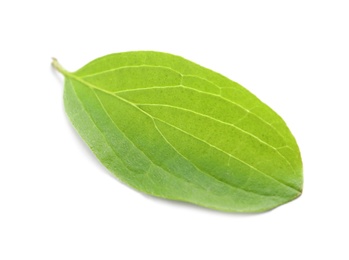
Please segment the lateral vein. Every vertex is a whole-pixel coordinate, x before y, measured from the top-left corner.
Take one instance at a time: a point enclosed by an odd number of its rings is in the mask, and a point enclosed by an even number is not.
[[[295,169],[294,168],[291,164],[286,158],[286,157],[279,152],[278,148],[275,147],[267,142],[264,141],[251,133],[244,130],[234,124],[230,123],[217,119],[205,114],[200,113],[196,111],[180,107],[163,104],[149,104],[139,103],[135,103],[135,105],[140,106],[152,106],[157,107],[155,106],[163,107],[167,107],[179,110],[187,111],[196,115],[201,116],[220,123],[226,125],[230,126],[245,134],[246,134],[257,140],[261,143],[267,146],[275,151],[279,156],[283,158],[287,164],[291,167],[294,173],[295,173]]]
[[[190,74],[184,74],[175,69],[172,68],[167,66],[158,65],[140,64],[142,65],[122,66],[118,67],[91,74],[85,75],[81,77],[83,79],[111,72],[123,69],[131,68],[148,67],[161,68],[170,70],[182,76],[182,78],[186,76],[198,78],[212,84],[220,89],[224,88],[228,88],[226,87],[222,87],[207,79],[196,75]],[[210,94],[221,97],[221,98],[230,102],[250,113],[252,114],[275,130],[281,137],[285,139],[283,135],[271,124],[264,120],[264,119],[243,106],[237,103],[225,98],[221,95],[217,95],[210,93]]]
[[[200,139],[170,124],[152,116],[148,114],[150,117],[158,120],[173,127],[178,129],[178,130],[183,132],[191,136],[196,139],[205,143],[210,146],[217,149],[218,150],[239,161],[254,170],[278,182],[283,185],[299,192],[298,190],[278,180],[263,172],[259,170],[253,166],[228,153],[227,153],[219,148],[212,145],[203,140]],[[147,113],[136,106],[136,105],[129,101],[124,99],[119,96],[114,94],[113,92],[107,91],[96,86],[84,80],[83,79],[72,74],[69,76],[91,88],[96,89],[102,92],[106,93],[126,102],[135,107],[139,109],[139,111],[143,112],[143,113],[147,114]],[[210,95],[219,96],[210,93],[204,92],[203,93]],[[226,99],[220,96],[222,99]],[[226,101],[230,102],[232,101],[228,100]],[[199,90],[194,90],[197,91]],[[201,92],[203,91],[198,91]]]

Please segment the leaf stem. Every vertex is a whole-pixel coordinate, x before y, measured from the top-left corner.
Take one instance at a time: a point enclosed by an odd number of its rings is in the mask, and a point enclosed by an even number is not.
[[[52,66],[58,71],[65,76],[68,76],[70,73],[62,67],[56,58],[52,58]]]

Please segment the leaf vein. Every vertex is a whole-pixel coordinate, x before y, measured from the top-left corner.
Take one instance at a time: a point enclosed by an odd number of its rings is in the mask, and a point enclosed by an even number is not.
[[[238,106],[236,103],[226,99],[218,95],[212,93],[204,92],[194,88],[182,85],[176,85],[174,86],[157,86],[145,88],[130,89],[117,91],[115,92],[109,92],[111,93],[115,95],[115,94],[119,94],[133,92],[150,90],[157,89],[176,88],[182,88],[198,92],[203,94],[216,96],[217,97],[221,98],[226,101],[232,103],[230,104],[236,105],[241,108],[243,107]],[[250,109],[251,110],[243,109],[249,114],[251,114],[257,117],[258,119],[258,116],[250,111],[254,108]],[[295,150],[291,147],[287,145],[286,145],[290,150],[294,151]],[[285,139],[277,130],[277,132],[281,138],[282,137],[285,141]],[[274,127],[269,124],[273,129],[275,129],[275,127]],[[272,148],[279,149],[278,147],[274,147]],[[265,123],[267,122],[263,121],[261,122]],[[246,117],[247,115],[243,116]],[[239,119],[242,120],[242,119],[243,118]]]
[[[273,177],[265,173],[246,162],[242,160],[237,157],[232,155],[217,147],[183,130],[167,122],[160,119],[149,114],[145,111],[141,109],[134,104],[129,101],[122,98],[118,96],[116,96],[116,97],[132,106],[137,108],[142,112],[149,116],[150,118],[154,120],[155,119],[168,125],[202,142],[215,149],[244,164],[250,168],[269,178],[274,180],[287,187],[297,191],[299,191],[289,185],[280,181],[281,180],[276,179]]]
[[[254,194],[255,195],[266,197],[264,196],[272,197],[276,197],[272,195],[261,194],[254,191],[252,191],[248,190],[243,187],[236,186],[232,184],[219,179],[219,178],[213,175],[208,172],[201,169],[197,165],[192,162],[175,148],[171,143],[164,135],[158,127],[155,121],[156,120],[161,121],[156,118],[154,118],[152,117],[154,124],[155,127],[166,143],[168,143],[171,147],[176,153],[187,161],[191,163],[193,166],[195,168],[200,172],[208,176],[213,178],[220,183],[230,186],[230,188],[242,190],[245,192]]]
[[[106,137],[104,133],[97,125],[95,121],[92,117],[87,111],[85,106],[77,94],[75,89],[74,86],[73,82],[70,79],[70,81],[74,94],[76,97],[81,106],[84,110],[87,115],[90,119],[93,124],[96,128],[102,135],[105,140],[105,143],[110,147],[112,151],[115,155],[116,157],[120,159],[121,163],[130,171],[132,172],[132,168],[131,170],[126,163],[119,157],[113,147],[109,142]]]
[[[125,134],[117,125],[106,110],[103,104],[96,94],[95,92],[94,92],[105,113],[106,113],[108,117],[111,121],[114,126],[122,132],[125,138],[131,142],[136,149],[137,149],[148,158],[153,165],[162,169],[166,172],[170,174],[175,176],[176,178],[181,179],[188,183],[189,183],[193,186],[198,186],[197,184],[194,185],[194,184],[190,182],[186,179],[175,174],[171,172],[166,169],[161,165],[156,164],[148,155],[137,146],[135,144],[130,138],[125,135]],[[167,139],[159,129],[157,125],[156,124],[155,119],[159,121],[163,121],[156,118],[146,112],[142,110],[134,104],[120,97],[116,97],[119,99],[137,109],[141,112],[148,116],[153,122],[155,127],[158,132],[162,137],[179,156],[183,157],[186,161],[191,162],[187,158],[178,151]],[[251,193],[260,196],[276,197],[275,196],[257,193],[256,192],[247,190],[241,187],[235,186],[230,183],[225,182],[221,180],[215,176],[210,174],[207,172],[202,170],[196,165],[192,163],[191,163],[197,170],[204,174],[213,178],[220,183],[230,186],[230,188],[243,190],[244,192]],[[205,189],[204,187],[200,186],[201,189]]]
[[[194,77],[205,81],[217,87],[221,90],[223,88],[231,88],[229,87],[221,87],[216,84],[213,82],[205,78],[196,75],[190,74],[184,74],[180,72],[179,71],[167,66],[158,65],[140,64],[142,65],[126,66],[122,66],[115,68],[110,69],[95,73],[82,76],[82,79],[84,79],[95,76],[110,72],[116,71],[122,69],[132,68],[145,67],[163,68],[166,69],[171,70],[176,73],[182,76],[182,82],[184,76],[193,77]],[[277,134],[284,139],[286,138],[271,124],[266,121],[261,117],[251,111],[243,106],[235,102],[223,97],[221,94],[218,95],[210,93],[206,93],[216,96],[218,96],[227,101],[243,109],[247,112],[252,114],[258,118],[260,120],[274,129]],[[207,92],[202,92],[205,93]]]
[[[124,69],[133,68],[149,67],[150,68],[161,68],[170,70],[182,76],[183,76],[183,74],[176,70],[170,67],[164,66],[157,66],[153,65],[141,64],[142,65],[130,66],[121,66],[119,67],[106,70],[82,76],[81,78],[84,79],[96,76],[103,74],[120,70]]]
[[[182,88],[198,92],[202,94],[204,94],[214,96],[222,99],[227,102],[236,106],[242,109],[249,114],[253,115],[265,124],[266,124],[276,131],[275,132],[279,135],[279,136],[285,140],[285,137],[271,124],[267,122],[256,114],[252,112],[252,108],[248,109],[235,102],[225,98],[220,95],[215,94],[210,92],[206,92],[190,87],[180,84],[182,85],[168,86],[156,86],[144,88],[131,89],[127,89],[114,92],[111,93],[116,94],[118,94],[131,92],[142,91],[157,89],[176,88]],[[294,149],[290,147],[291,150],[294,151]]]
[[[191,137],[192,137],[197,140],[204,143],[209,146],[219,151],[240,162],[244,164],[250,168],[263,175],[278,182],[283,185],[288,187],[289,188],[296,190],[296,189],[289,185],[280,181],[281,180],[276,179],[273,177],[265,173],[253,166],[248,163],[229,153],[197,137],[167,122],[155,117],[153,117],[153,118],[178,130]]]
[[[160,168],[171,175],[172,175],[179,179],[183,180],[188,183],[189,183],[194,186],[201,187],[199,188],[204,189],[203,187],[196,184],[191,183],[186,179],[173,173],[166,169],[160,164],[155,163],[149,155],[148,155],[133,142],[125,133],[125,132],[120,129],[115,122],[110,116],[108,112],[106,110],[103,104],[98,96],[93,89],[92,89],[104,112],[108,117],[112,123],[123,135],[134,147],[135,148],[141,152],[150,162],[150,163],[156,167]]]
[[[286,157],[280,153],[277,147],[275,147],[267,142],[264,141],[258,137],[244,130],[232,123],[227,122],[217,119],[205,114],[200,113],[196,111],[180,107],[170,105],[162,104],[152,104],[138,103],[134,103],[135,105],[140,106],[152,106],[167,107],[180,110],[186,111],[194,114],[200,116],[211,119],[212,120],[220,123],[226,125],[230,126],[245,134],[250,136],[258,141],[263,144],[276,151],[280,157],[282,157],[285,161],[292,169],[295,174],[295,170],[294,168]]]
[[[298,190],[280,181],[261,171],[246,162],[245,162],[218,148],[188,133],[168,123],[163,121],[164,123],[169,125],[191,136],[196,139],[205,143],[210,146],[219,150],[224,153],[225,153],[229,156],[231,156],[237,160],[258,172],[282,184],[285,186],[297,191],[299,191]],[[136,106],[136,105],[129,101],[124,99],[112,92],[107,91],[96,86],[76,76],[71,76],[74,78],[89,87],[92,88],[99,90],[103,92],[114,96],[124,101],[137,108],[144,113],[146,112],[142,110]],[[200,92],[210,95],[219,96],[210,93],[199,91]],[[162,121],[161,119],[156,118],[157,120]],[[220,97],[224,100],[226,98]],[[150,115],[149,116],[153,118],[155,118]],[[197,91],[199,90],[194,90]]]

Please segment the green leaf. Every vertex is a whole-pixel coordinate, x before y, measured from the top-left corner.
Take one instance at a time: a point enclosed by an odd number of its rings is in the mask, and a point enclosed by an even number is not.
[[[301,195],[303,182],[302,163],[298,146],[293,136],[283,120],[271,109],[242,86],[219,74],[180,57],[164,53],[145,51],[112,54],[102,57],[89,63],[74,73],[67,72],[54,59],[53,64],[65,77],[64,101],[66,112],[75,128],[100,161],[123,182],[145,193],[164,198],[183,201],[218,210],[233,212],[259,212],[268,210],[290,201]]]

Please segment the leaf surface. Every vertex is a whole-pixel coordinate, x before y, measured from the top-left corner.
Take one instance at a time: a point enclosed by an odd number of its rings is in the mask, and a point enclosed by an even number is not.
[[[214,209],[232,212],[259,212],[268,210],[290,201],[301,195],[303,182],[302,163],[298,146],[293,136],[283,120],[271,109],[242,86],[221,75],[178,56],[158,52],[141,51],[112,54],[102,57],[89,63],[74,73],[66,72],[55,59],[53,64],[65,77],[64,101],[66,112],[77,131],[102,163],[123,182],[145,193],[160,197],[188,202]]]

